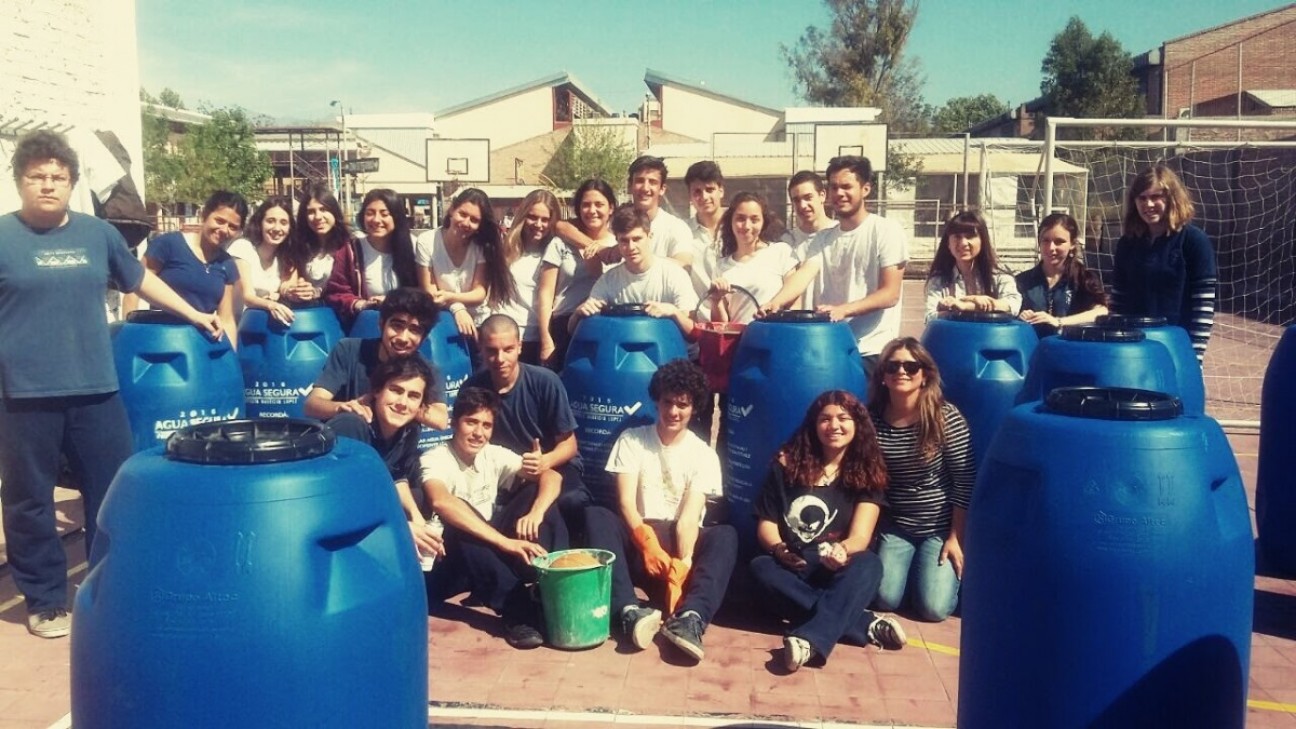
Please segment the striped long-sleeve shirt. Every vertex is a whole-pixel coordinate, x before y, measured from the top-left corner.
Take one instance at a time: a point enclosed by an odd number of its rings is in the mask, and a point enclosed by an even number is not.
[[[1213,324],[1216,307],[1217,265],[1212,243],[1204,232],[1192,225],[1186,225],[1183,229],[1153,240],[1148,237],[1124,236],[1117,242],[1114,259],[1112,302],[1115,313],[1144,317],[1164,317],[1168,324],[1182,327],[1187,330],[1199,361],[1204,357]]]
[[[946,402],[942,409],[945,431],[944,444],[932,459],[924,458],[920,452],[916,425],[897,427],[890,425],[879,414],[872,417],[889,476],[883,517],[913,537],[944,536],[950,531],[952,507],[968,508],[976,475],[976,469],[966,422],[955,406]]]

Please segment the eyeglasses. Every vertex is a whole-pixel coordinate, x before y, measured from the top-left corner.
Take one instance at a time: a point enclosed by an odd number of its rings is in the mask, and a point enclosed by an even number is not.
[[[45,175],[27,174],[22,176],[25,184],[31,187],[36,187],[44,184],[48,184],[55,187],[67,187],[71,182],[71,178],[66,175]]]
[[[883,373],[893,375],[898,373],[903,369],[906,374],[912,376],[924,369],[923,365],[916,361],[911,361],[889,360],[882,365]]]

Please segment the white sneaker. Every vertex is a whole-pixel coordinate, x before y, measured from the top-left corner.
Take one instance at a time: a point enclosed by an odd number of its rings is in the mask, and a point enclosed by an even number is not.
[[[812,646],[804,639],[794,636],[788,636],[783,639],[785,653],[784,654],[785,667],[790,672],[795,672],[812,658],[814,654]]]
[[[27,618],[27,626],[29,633],[38,637],[50,639],[68,636],[71,628],[71,619],[67,610],[63,608],[55,608],[48,610],[29,614]]]
[[[887,650],[899,650],[907,644],[907,637],[900,623],[892,617],[878,617],[869,625],[868,636],[873,643]]]

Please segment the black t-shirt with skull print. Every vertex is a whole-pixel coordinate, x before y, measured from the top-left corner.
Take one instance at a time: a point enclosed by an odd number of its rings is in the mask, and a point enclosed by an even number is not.
[[[816,487],[787,482],[785,470],[777,461],[771,467],[755,506],[757,517],[778,524],[781,540],[787,543],[791,551],[800,553],[805,547],[821,543],[840,541],[848,535],[855,507],[858,503],[875,503],[882,506],[883,493],[875,491],[852,491],[843,487],[840,476],[829,485]]]

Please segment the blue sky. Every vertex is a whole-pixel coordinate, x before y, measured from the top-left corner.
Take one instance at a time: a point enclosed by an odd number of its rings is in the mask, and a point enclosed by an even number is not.
[[[177,90],[190,108],[204,101],[219,106],[236,105],[292,123],[328,118],[330,100],[341,99],[353,113],[433,111],[564,70],[576,76],[614,111],[634,111],[647,90],[642,80],[646,67],[682,79],[702,82],[717,91],[778,108],[800,104],[778,45],[793,45],[807,25],[826,25],[827,12],[820,0],[661,0],[648,4],[570,2],[566,0],[403,0],[303,0],[192,2],[185,0],[137,0],[142,85],[154,93],[167,86]],[[1050,40],[1075,13],[1096,33],[1107,29],[1135,55],[1182,35],[1284,5],[1276,0],[1089,0],[1076,4],[1044,0],[923,0],[907,52],[921,61],[927,102],[937,106],[952,97],[990,92],[1015,105],[1039,94],[1040,64]]]

